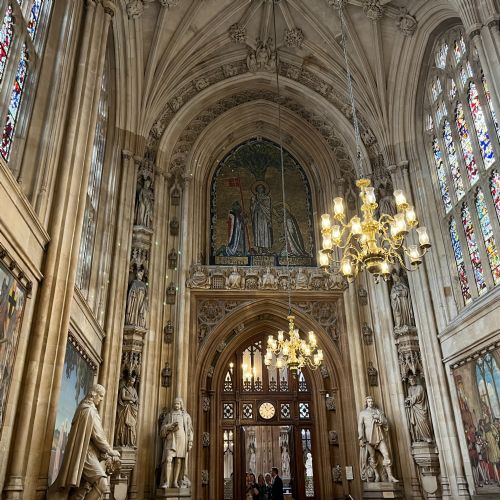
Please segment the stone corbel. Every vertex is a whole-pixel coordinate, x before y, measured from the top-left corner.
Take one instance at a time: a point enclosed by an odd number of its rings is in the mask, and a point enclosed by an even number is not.
[[[135,466],[137,458],[137,450],[132,448],[124,447],[116,447],[115,449],[120,452],[121,467],[115,473],[111,475],[111,492],[113,500],[126,500],[127,496],[129,478]]]
[[[438,450],[434,445],[420,442],[412,443],[412,454],[420,472],[421,480],[421,484],[426,494],[426,498],[441,498],[440,491],[440,484],[439,477],[440,473],[439,456]]]

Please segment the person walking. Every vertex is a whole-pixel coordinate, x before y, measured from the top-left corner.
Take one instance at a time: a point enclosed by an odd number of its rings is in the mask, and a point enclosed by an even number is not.
[[[283,485],[283,481],[279,475],[279,471],[277,467],[272,467],[271,473],[272,479],[272,485],[271,496],[272,500],[284,500]]]

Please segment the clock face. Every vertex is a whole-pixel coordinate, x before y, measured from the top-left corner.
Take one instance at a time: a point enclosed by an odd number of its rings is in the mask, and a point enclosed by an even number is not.
[[[262,418],[267,420],[273,418],[275,414],[276,410],[274,405],[269,402],[265,402],[260,405],[259,409],[259,413]]]

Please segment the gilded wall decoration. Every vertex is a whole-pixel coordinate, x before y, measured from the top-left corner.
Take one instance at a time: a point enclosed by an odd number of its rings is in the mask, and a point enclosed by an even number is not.
[[[252,139],[232,150],[217,167],[211,184],[211,262],[220,265],[252,265],[265,266],[286,265],[286,244],[291,266],[314,266],[315,247],[314,243],[312,207],[309,184],[301,165],[284,149],[284,168],[286,183],[286,200],[284,205],[281,182],[280,147],[273,142],[261,139]]]
[[[500,363],[500,346],[495,349],[485,352],[454,369],[453,373],[458,397],[459,408],[455,408],[461,415],[473,477],[478,493],[500,494]]]
[[[3,263],[0,263],[0,431],[3,424],[5,410],[10,384],[12,377],[21,328],[26,296],[26,290]],[[12,264],[13,270],[16,264]]]
[[[90,389],[93,383],[96,367],[89,359],[73,337],[70,335],[67,343],[66,352],[55,425],[52,442],[49,470],[48,475],[49,485],[55,480],[59,471],[62,461],[73,417],[76,409],[79,403]]]

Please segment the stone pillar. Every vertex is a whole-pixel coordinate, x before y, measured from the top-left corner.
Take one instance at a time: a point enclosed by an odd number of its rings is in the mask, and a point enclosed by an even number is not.
[[[436,324],[434,319],[432,298],[428,292],[429,284],[424,266],[416,272],[408,273],[409,289],[411,296],[414,324],[395,326],[394,331],[398,353],[401,377],[403,381],[406,398],[408,398],[408,376],[412,374],[426,382],[424,389],[428,396],[429,412],[429,423],[432,427],[433,439],[429,444],[415,437],[409,420],[408,427],[412,436],[412,454],[419,468],[421,486],[429,498],[457,498],[463,496],[468,497],[467,484],[461,461],[456,459],[461,457],[456,427],[446,382],[447,378],[441,358],[441,352]],[[411,204],[411,187],[408,169],[408,161],[389,167],[394,187],[403,190]]]
[[[98,93],[102,76],[107,35],[112,13],[110,9],[104,8],[100,1],[88,0],[82,16],[82,34],[76,67],[64,142],[57,171],[57,177],[48,230],[51,238],[48,248],[43,272],[44,276],[36,306],[37,314],[34,320],[30,337],[22,395],[19,404],[20,411],[16,429],[16,442],[7,473],[5,497],[9,499],[20,498],[27,500],[45,497],[51,445],[67,341],[71,305],[74,288],[87,185],[91,161],[88,145],[94,135],[98,101],[95,97]]]

